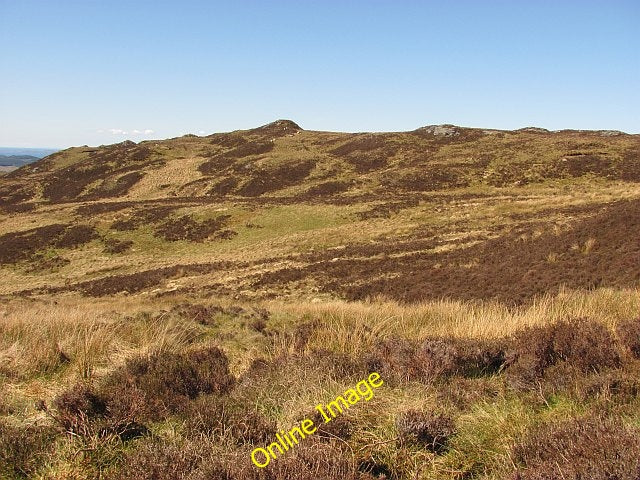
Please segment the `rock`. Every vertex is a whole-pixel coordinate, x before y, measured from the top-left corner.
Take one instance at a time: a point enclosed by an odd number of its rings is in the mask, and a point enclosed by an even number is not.
[[[423,127],[418,130],[420,131],[432,134],[435,136],[444,136],[448,137],[452,136],[459,135],[459,130],[457,126],[446,124],[441,125],[432,125]]]

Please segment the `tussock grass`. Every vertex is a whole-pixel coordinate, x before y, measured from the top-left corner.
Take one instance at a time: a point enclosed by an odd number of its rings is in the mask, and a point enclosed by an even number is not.
[[[0,416],[14,425],[36,425],[50,429],[61,428],[53,419],[60,414],[53,398],[74,398],[77,381],[96,388],[140,362],[165,361],[164,377],[156,381],[171,384],[171,372],[192,368],[173,361],[214,346],[222,347],[236,385],[226,393],[201,393],[159,416],[136,414],[134,425],[143,436],[131,438],[103,433],[111,417],[98,415],[80,436],[58,431],[45,447],[40,448],[40,430],[31,429],[21,444],[10,443],[29,468],[29,478],[87,478],[107,471],[114,479],[135,473],[135,478],[148,478],[145,468],[175,465],[177,475],[218,475],[235,474],[240,480],[260,478],[248,459],[251,449],[271,441],[274,430],[287,429],[314,414],[314,405],[329,402],[367,374],[367,352],[375,352],[381,342],[395,338],[416,342],[431,338],[450,340],[455,355],[465,354],[468,345],[489,343],[531,327],[546,328],[573,318],[588,318],[605,327],[619,343],[624,366],[605,366],[598,372],[571,370],[568,379],[562,368],[572,366],[573,358],[562,359],[534,384],[512,389],[504,372],[489,372],[476,377],[457,374],[397,381],[383,375],[385,383],[368,402],[363,401],[345,411],[335,431],[342,436],[318,435],[282,460],[273,470],[276,480],[299,470],[308,461],[324,475],[348,471],[352,478],[371,480],[364,471],[391,472],[398,479],[510,478],[514,471],[537,467],[537,460],[515,456],[514,447],[525,438],[536,443],[535,432],[559,432],[565,420],[601,411],[629,426],[637,422],[634,377],[639,369],[635,356],[635,319],[640,316],[639,291],[600,289],[588,292],[566,291],[539,299],[525,307],[509,308],[494,302],[433,301],[409,306],[380,298],[370,302],[287,302],[280,300],[238,305],[232,298],[196,299],[181,296],[152,298],[142,295],[117,298],[88,299],[74,296],[60,297],[57,301],[16,299],[5,303],[0,310],[0,341],[2,398]],[[163,400],[140,387],[135,395],[124,392],[108,398],[128,401],[142,413]],[[447,436],[436,448],[428,448],[419,442],[433,434]],[[258,326],[251,314],[266,309]],[[34,401],[43,399],[46,412],[34,408]],[[431,355],[420,342],[420,355]],[[339,463],[331,466],[325,451]],[[561,342],[572,342],[569,334]]]
[[[27,379],[39,375],[54,374],[62,369],[74,371],[82,378],[90,378],[96,369],[107,369],[122,362],[133,353],[147,353],[161,351],[177,351],[194,342],[203,332],[196,326],[172,317],[160,315],[155,317],[140,311],[132,316],[116,314],[106,302],[91,303],[85,300],[47,304],[21,305],[14,303],[9,305],[0,323],[0,356],[6,375],[20,379]],[[129,306],[128,310],[135,312],[135,306]]]
[[[307,344],[307,348],[327,348],[341,352],[358,354],[382,339],[393,335],[409,338],[422,338],[432,336],[445,336],[459,338],[497,338],[507,336],[525,327],[549,325],[559,321],[574,318],[591,318],[613,329],[619,321],[640,316],[640,290],[599,289],[594,291],[562,291],[555,296],[549,295],[536,299],[531,305],[513,308],[509,308],[497,302],[469,302],[446,300],[405,305],[389,300],[381,299],[370,302],[347,302],[341,301],[284,303],[279,301],[266,302],[267,308],[285,313],[290,319],[312,319],[318,324]],[[294,349],[294,344],[288,344],[285,348]]]

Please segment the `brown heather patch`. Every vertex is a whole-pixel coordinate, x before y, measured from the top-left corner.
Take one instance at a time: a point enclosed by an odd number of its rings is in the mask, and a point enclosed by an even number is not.
[[[419,205],[419,199],[408,199],[406,200],[402,200],[382,203],[374,206],[362,212],[359,212],[357,215],[360,220],[364,220],[378,218],[389,218],[394,214],[396,214],[405,209],[415,207]]]
[[[55,224],[19,232],[12,232],[0,236],[0,265],[14,263],[31,258],[36,252],[50,247],[71,248],[85,244],[98,237],[93,227],[86,225],[76,225]],[[36,262],[41,262],[45,257],[36,258]]]
[[[420,170],[407,173],[395,178],[386,178],[381,181],[382,187],[399,191],[420,192],[437,191],[470,186],[470,180],[468,176],[469,165],[458,166],[452,165],[430,165]]]
[[[616,342],[609,330],[601,324],[583,318],[571,321],[558,323],[550,326],[529,328],[518,333],[511,341],[507,350],[506,371],[508,379],[516,387],[536,388],[541,379],[545,377],[557,383],[564,384],[572,379],[576,372],[583,374],[600,371],[606,368],[619,367],[621,362]],[[567,379],[562,378],[564,374],[569,374]],[[561,368],[552,368],[561,363]]]
[[[148,147],[136,145],[131,142],[125,142],[90,152],[87,161],[81,161],[66,167],[52,171],[46,175],[43,181],[44,186],[43,195],[53,202],[71,201],[78,199],[97,199],[123,195],[143,177],[142,169],[149,167],[157,167],[164,164],[164,160],[151,158],[153,153]],[[82,194],[88,186],[99,182],[93,190]]]
[[[163,205],[164,206],[146,207],[134,210],[132,214],[116,221],[111,225],[110,229],[121,231],[131,231],[148,224],[154,224],[164,220],[179,207]]]
[[[384,377],[398,381],[407,381],[416,380],[431,382],[439,378],[452,376],[477,377],[495,374],[501,369],[505,361],[504,354],[504,348],[498,341],[457,339],[440,337],[428,338],[420,342],[395,337],[391,337],[378,343],[372,351],[367,355],[367,363],[369,371],[379,371]]]
[[[638,431],[623,425],[618,419],[597,418],[582,418],[545,424],[531,429],[524,440],[518,443],[513,450],[515,464],[521,466],[516,474],[510,477],[514,480],[542,480],[554,478],[561,478],[565,480],[580,480],[584,479],[597,480],[637,480],[640,475],[640,436]]]
[[[155,286],[170,278],[178,278],[182,276],[193,274],[204,274],[226,269],[239,265],[228,262],[215,262],[203,264],[182,264],[148,270],[130,274],[109,276],[99,279],[82,282],[67,287],[48,289],[52,293],[60,291],[76,290],[80,291],[89,296],[100,296],[116,294],[120,292],[135,293],[150,287]]]
[[[396,154],[400,148],[391,141],[391,137],[387,135],[361,134],[341,145],[330,150],[329,153],[341,158],[354,166],[357,173],[366,173],[381,169],[387,166],[388,159]]]
[[[341,181],[326,181],[328,182],[321,183],[310,188],[305,192],[304,197],[312,197],[330,195],[341,193],[348,190],[351,184]]]
[[[217,174],[233,165],[236,160],[249,156],[260,155],[268,153],[272,151],[274,147],[274,143],[269,140],[258,140],[244,143],[224,153],[216,154],[198,167],[201,173],[205,175],[212,175]]]
[[[619,165],[620,179],[631,182],[640,182],[640,147],[636,147],[636,148],[625,151],[623,155],[622,160]]]
[[[53,444],[56,434],[55,429],[47,426],[30,425],[26,426],[22,425],[18,426],[12,424],[0,418],[0,477],[10,479],[21,479],[32,478],[53,453]]]
[[[616,332],[619,339],[622,344],[635,358],[640,359],[640,318],[628,320],[619,323],[616,328]]]
[[[26,259],[38,250],[45,248],[49,245],[52,238],[55,238],[63,232],[67,226],[62,224],[54,224],[43,227],[39,227],[21,232],[14,232],[5,234],[0,237],[0,264],[5,264],[14,263]]]
[[[62,248],[71,248],[79,246],[98,238],[98,234],[92,226],[86,225],[71,225],[66,228],[53,244],[54,246]]]
[[[409,410],[402,413],[396,417],[395,425],[399,438],[400,444],[417,444],[437,454],[442,454],[446,452],[450,438],[455,432],[454,423],[452,419],[446,415],[414,410]]]
[[[0,185],[0,207],[6,211],[11,211],[12,207],[15,208],[17,204],[31,198],[35,194],[33,187],[25,185],[23,186],[11,184],[6,185]]]
[[[191,475],[202,462],[202,453],[195,444],[177,444],[156,439],[142,441],[137,444],[135,449],[128,451],[122,460],[120,467],[107,473],[105,477],[109,480],[183,480],[193,478]],[[232,479],[224,476],[218,471],[215,476],[209,477],[223,480]]]
[[[570,372],[574,375],[571,380],[574,385],[574,396],[583,402],[593,402],[602,406],[605,410],[610,407],[617,408],[623,405],[633,405],[640,395],[640,372],[637,365],[632,363],[623,365],[622,368],[609,370],[585,376],[578,371]]]
[[[572,289],[591,289],[599,287],[633,288],[640,284],[640,243],[634,239],[640,238],[640,200],[618,201],[594,216],[573,224],[569,230],[558,233],[548,231],[536,236],[534,227],[523,227],[467,248],[457,249],[435,254],[412,251],[402,257],[346,258],[321,260],[299,268],[290,267],[264,274],[255,282],[255,286],[283,285],[306,278],[312,278],[324,292],[338,294],[350,300],[361,300],[380,295],[406,302],[415,302],[427,299],[454,298],[466,300],[481,299],[494,299],[510,304],[522,304],[546,293],[553,293],[563,286]],[[556,255],[556,262],[549,262],[550,254]],[[392,242],[388,248],[393,252],[394,246]]]
[[[36,204],[26,203],[20,204],[7,204],[0,206],[0,210],[5,213],[12,214],[12,213],[17,214],[34,211],[36,208]]]
[[[197,303],[181,303],[171,308],[170,313],[194,321],[203,325],[214,325],[216,317],[224,315],[238,320],[242,323],[247,324],[253,328],[258,330],[266,328],[266,322],[270,316],[270,312],[264,308],[258,307],[243,307],[239,305],[223,305],[219,304],[205,305]]]
[[[237,191],[240,196],[254,197],[259,196],[265,193],[276,191],[286,187],[291,186],[305,179],[311,172],[317,163],[313,160],[304,160],[304,161],[271,167],[266,167],[259,169],[253,169],[250,174],[250,180],[242,185]]]
[[[237,186],[239,182],[238,178],[231,177],[227,177],[214,184],[213,184],[206,194],[211,195],[218,195],[222,196],[231,193]]]
[[[216,133],[209,136],[209,144],[215,145],[227,148],[233,148],[238,147],[248,142],[248,140],[239,132],[232,132],[230,133]]]
[[[144,174],[145,173],[136,171],[137,172],[130,172],[118,177],[114,180],[108,182],[104,182],[99,186],[83,196],[83,199],[96,199],[110,197],[118,197],[126,195],[131,187],[133,187],[137,182],[143,178]]]
[[[104,381],[100,387],[107,397],[112,412],[121,411],[141,419],[158,419],[181,410],[188,400],[192,400],[201,394],[226,394],[234,387],[234,378],[230,375],[226,355],[215,346],[178,354],[166,352],[154,354],[147,358],[139,357],[128,360],[125,366],[115,371]]]
[[[153,235],[171,241],[186,240],[196,242],[201,242],[209,238],[230,239],[237,233],[227,230],[222,229],[227,225],[230,215],[221,215],[215,218],[206,220],[199,222],[189,215],[183,215],[181,217],[170,219],[158,226]]]
[[[192,400],[202,394],[226,395],[233,387],[235,380],[229,373],[227,357],[216,347],[208,347],[179,354],[159,352],[146,357],[134,357],[93,386],[81,383],[77,384],[56,397],[53,403],[55,409],[54,418],[67,430],[83,436],[116,434],[124,439],[134,438],[148,432],[143,422],[163,419],[170,415],[184,410]]]
[[[339,479],[350,480],[372,480],[376,478],[394,478],[390,477],[375,476],[360,472],[354,465],[350,455],[337,446],[323,444],[317,441],[311,441],[299,445],[294,449],[271,463],[268,468],[258,469],[249,461],[249,452],[226,452],[222,454],[212,453],[214,444],[162,442],[158,440],[148,440],[126,455],[121,469],[107,476],[108,480],[209,480],[213,479],[228,480],[331,480]]]
[[[118,254],[123,253],[129,250],[133,245],[133,241],[129,240],[120,240],[112,238],[107,238],[102,240],[105,246],[103,252],[110,254]]]

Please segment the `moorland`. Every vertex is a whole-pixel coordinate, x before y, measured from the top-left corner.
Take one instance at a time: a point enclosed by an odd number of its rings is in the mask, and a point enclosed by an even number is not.
[[[0,176],[0,478],[75,479],[400,479],[639,479],[640,468],[640,136],[611,131],[522,129],[510,131],[433,124],[410,132],[352,133],[309,131],[286,119],[249,130],[63,150]],[[385,385],[363,408],[350,409],[324,426],[312,407],[343,392],[373,372],[379,372]],[[308,417],[319,430],[286,455],[259,469],[251,463],[251,451]]]

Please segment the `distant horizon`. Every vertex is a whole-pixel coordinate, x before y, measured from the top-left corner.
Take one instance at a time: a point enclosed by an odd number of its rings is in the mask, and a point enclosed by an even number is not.
[[[137,141],[236,130],[264,124],[276,118],[292,118],[309,130],[356,132],[408,131],[422,125],[450,123],[505,130],[536,126],[547,129],[640,131],[640,3],[634,0],[582,0],[523,2],[499,0],[444,2],[327,1],[313,2],[244,0],[232,3],[213,0],[188,0],[184,2],[111,0],[107,2],[26,0],[0,0],[0,109],[6,124],[0,131],[0,144],[24,147],[115,144],[126,139]]]
[[[478,126],[464,125],[453,123],[427,123],[408,130],[348,130],[326,129],[306,128],[294,119],[286,118],[280,118],[265,123],[233,129],[225,129],[216,131],[196,133],[192,132],[188,132],[172,135],[165,137],[158,137],[139,139],[127,136],[117,139],[110,143],[92,144],[87,143],[63,146],[62,147],[40,146],[33,147],[9,146],[0,146],[0,154],[10,155],[2,152],[5,150],[32,150],[36,151],[45,150],[58,151],[85,146],[92,147],[98,147],[104,145],[111,145],[127,141],[131,141],[138,143],[149,141],[161,141],[173,138],[178,138],[187,135],[196,135],[200,137],[204,137],[218,133],[226,133],[241,130],[249,130],[255,128],[280,120],[289,120],[299,125],[301,129],[309,131],[344,133],[396,133],[409,132],[421,128],[434,125],[452,125],[460,128],[479,129],[503,131],[515,131],[530,128],[537,128],[549,131],[551,133],[565,130],[586,131],[617,131],[627,135],[640,135],[640,132],[630,132],[612,128],[585,129],[577,128],[565,128],[551,129],[537,125],[530,125],[514,128],[499,128],[488,126]]]

